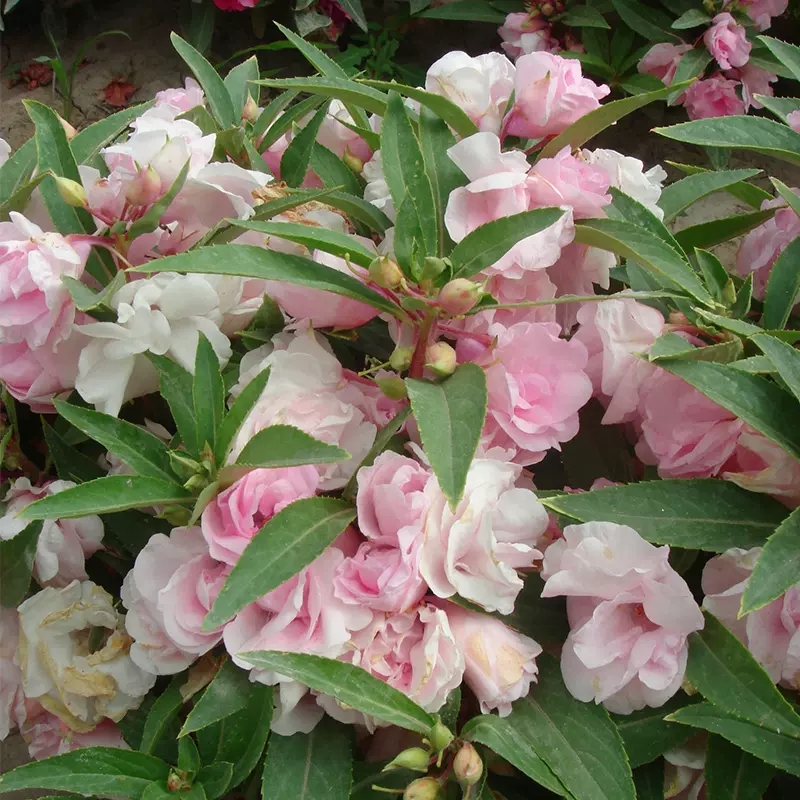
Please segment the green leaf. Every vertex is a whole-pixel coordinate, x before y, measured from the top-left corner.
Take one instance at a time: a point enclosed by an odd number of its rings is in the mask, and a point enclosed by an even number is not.
[[[740,616],[744,616],[765,606],[780,596],[791,587],[800,582],[800,509],[795,509],[768,539],[745,588],[741,603]]]
[[[772,267],[767,281],[763,312],[762,323],[766,329],[780,330],[785,327],[800,291],[800,240],[799,236],[791,242],[778,257]]]
[[[281,179],[286,182],[289,186],[298,187],[302,184],[309,166],[317,135],[328,112],[328,104],[324,103],[317,111],[312,118],[294,137],[281,158],[280,167]]]
[[[800,459],[800,430],[795,423],[797,418],[797,405],[794,398],[774,384],[756,375],[747,374],[724,365],[697,361],[663,360],[659,365],[682,378],[716,403],[731,411],[738,417],[796,457]]]
[[[154,781],[166,780],[170,768],[165,762],[143,753],[107,747],[89,747],[23,765],[0,776],[0,792],[5,792],[35,789],[54,789],[60,791],[121,797],[138,800],[148,785]]]
[[[175,723],[183,702],[180,687],[184,680],[184,676],[180,676],[173,679],[165,691],[154,702],[146,719],[142,734],[141,742],[138,748],[141,752],[152,755],[156,755],[156,748],[163,744],[169,747],[170,756],[173,760],[178,751],[175,745]]]
[[[303,257],[248,245],[226,244],[158,259],[136,268],[135,272],[151,273],[173,271],[186,273],[236,275],[284,282],[314,288],[355,299],[396,316],[401,316],[401,310],[381,295],[368,288],[357,278]]]
[[[766,334],[758,334],[751,337],[751,341],[756,344],[774,365],[778,374],[788,388],[800,403],[800,352],[792,346],[773,336]]]
[[[593,6],[587,5],[571,7],[566,13],[559,17],[558,21],[561,23],[571,27],[590,27],[608,29],[611,27],[600,12]]]
[[[505,15],[483,0],[456,0],[446,4],[428,8],[415,16],[419,17],[450,20],[478,22],[487,22],[501,25],[505,20]]]
[[[479,365],[469,362],[460,365],[450,377],[438,384],[416,379],[407,379],[406,383],[413,413],[419,429],[422,443],[440,486],[451,507],[455,509],[461,499],[469,470],[479,442],[486,414],[487,402],[486,373]]]
[[[796,81],[800,81],[800,47],[769,36],[759,36],[758,40],[766,46],[769,50],[792,74]]]
[[[670,18],[657,9],[650,7],[643,7],[639,0],[611,0],[614,9],[629,27],[650,42],[668,42],[675,43],[679,42],[679,37],[668,30],[671,24]]]
[[[249,95],[253,92],[258,95],[257,87],[250,87],[250,83],[259,80],[260,74],[258,58],[254,55],[231,69],[224,79],[224,84],[230,96],[234,111],[240,119]],[[257,95],[254,99],[258,104]]]
[[[690,253],[695,248],[709,248],[738,237],[756,228],[774,216],[776,209],[766,209],[709,221],[688,227],[676,232],[675,237],[683,249]]]
[[[612,198],[612,203],[605,209],[609,218],[628,222],[640,227],[653,234],[672,247],[681,258],[688,263],[686,255],[672,234],[661,220],[649,209],[632,197],[622,192],[615,187],[610,187],[609,192]]]
[[[334,153],[317,142],[315,142],[312,149],[310,165],[325,187],[332,189],[343,188],[350,194],[360,194],[364,191],[362,185],[355,173]]]
[[[682,30],[694,28],[702,26],[705,27],[709,26],[712,20],[707,14],[699,9],[690,9],[684,13],[671,24],[671,29]]]
[[[795,213],[800,217],[800,197],[789,187],[780,180],[771,177],[770,180],[780,196]]]
[[[59,478],[77,483],[81,483],[103,477],[105,473],[96,462],[73,447],[58,433],[56,429],[43,420],[42,425],[48,452],[56,467]]]
[[[656,235],[629,222],[609,219],[589,219],[576,224],[575,242],[598,247],[635,261],[648,269],[666,288],[675,287],[682,289],[705,305],[712,305],[714,301],[696,273],[685,259],[671,246]]]
[[[441,95],[428,92],[420,88],[392,82],[376,80],[360,79],[359,83],[385,92],[390,94],[394,92],[417,101],[424,107],[428,109],[455,131],[460,138],[465,138],[478,132],[478,128],[465,112],[455,103]]]
[[[321,96],[312,96],[299,102],[281,114],[270,126],[259,142],[258,152],[263,153],[286,132],[292,130],[295,125],[299,124],[301,120],[324,102],[325,98]],[[285,96],[293,93],[286,92]]]
[[[116,455],[139,475],[173,483],[177,480],[171,469],[167,447],[162,441],[148,431],[126,421],[86,408],[55,400],[54,404],[59,414],[78,429]]]
[[[771,731],[782,734],[800,741],[800,718],[778,690],[771,679],[739,640],[716,617],[705,611],[705,628],[690,635],[686,678],[703,696],[723,712]]]
[[[701,249],[695,249],[695,256],[699,267],[705,282],[715,299],[719,302],[723,301],[725,289],[732,284],[727,272],[718,257],[709,251]]]
[[[15,194],[30,180],[36,165],[37,156],[35,139],[31,138],[13,153],[4,164],[0,166],[0,202],[4,203]]]
[[[191,775],[195,775],[200,770],[200,756],[196,745],[191,737],[183,737],[178,742],[178,759],[177,763],[178,769]]]
[[[774,732],[727,714],[722,710],[709,703],[703,703],[682,709],[671,716],[672,721],[698,728],[717,734],[759,759],[775,766],[796,776],[800,776],[800,748],[795,738]]]
[[[334,230],[306,224],[280,221],[270,222],[247,220],[228,220],[236,227],[259,232],[269,236],[279,237],[305,246],[310,250],[321,250],[342,258],[349,258],[351,262],[363,267],[368,267],[377,256],[376,251],[368,248],[351,235]]]
[[[76,162],[80,165],[89,163],[99,154],[101,149],[109,144],[125,131],[132,122],[154,105],[153,101],[126,108],[111,115],[82,129],[69,144]]]
[[[742,340],[734,339],[705,347],[696,347],[677,333],[669,332],[658,338],[648,353],[648,360],[657,363],[666,358],[679,358],[683,360],[697,360],[727,363],[736,361],[743,352]]]
[[[32,571],[39,537],[42,531],[43,521],[33,521],[11,539],[0,539],[0,604],[7,608],[15,608],[23,601],[30,585]]]
[[[181,737],[206,727],[239,712],[247,706],[251,687],[247,671],[240,669],[229,659],[223,663],[221,668],[187,717],[179,735]]]
[[[508,615],[491,614],[502,620],[505,624],[544,645],[560,643],[564,641],[569,633],[569,626],[566,610],[566,599],[562,597],[543,598],[541,594],[545,583],[539,574],[529,573],[524,578],[524,586],[517,596],[512,614]],[[482,613],[487,613],[478,606],[471,606],[472,610]]]
[[[188,158],[168,191],[149,208],[144,215],[132,223],[128,231],[128,239],[131,241],[144,234],[153,232],[158,228],[165,213],[183,187],[192,161]]]
[[[531,751],[548,767],[569,796],[579,800],[635,800],[635,792],[630,767],[619,735],[607,712],[600,706],[579,701],[570,694],[564,685],[557,660],[544,653],[537,660],[540,674],[535,689],[525,698],[516,702],[510,716],[503,718],[487,715],[476,717],[465,725],[460,735],[464,738],[482,742],[513,763],[522,749]],[[512,743],[509,754],[495,746],[510,739]],[[500,734],[500,742],[484,741],[491,738]],[[529,774],[535,780],[539,780],[538,774]]]
[[[714,58],[704,45],[688,51],[681,57],[670,87],[672,90],[667,99],[669,105],[674,105],[681,96],[686,86],[681,87],[682,83],[691,81],[703,74],[706,68]]]
[[[757,210],[759,210],[763,201],[773,199],[772,195],[759,187],[746,182],[742,182],[726,187],[725,191],[732,196],[736,197]],[[707,174],[713,173],[715,171],[692,165],[683,164],[678,162],[666,160],[665,163],[675,168],[688,175]]]
[[[218,800],[224,795],[231,783],[233,775],[233,764],[229,762],[217,761],[215,763],[202,767],[197,776],[196,782],[202,785],[208,800]]]
[[[314,690],[334,697],[342,703],[375,719],[426,735],[435,723],[434,717],[401,692],[357,666],[336,660],[308,654],[273,651],[240,653],[241,658],[261,669],[272,670],[302,683]]]
[[[203,630],[213,630],[228,620],[244,607],[283,583],[298,573],[320,555],[356,517],[355,508],[341,500],[325,497],[315,497],[295,501],[284,508],[267,522],[251,540],[231,572],[211,609],[206,616],[203,625]]]
[[[211,64],[190,44],[173,32],[170,36],[173,46],[192,72],[203,89],[209,106],[217,121],[223,129],[237,126],[241,120],[236,113],[232,100],[223,80]]]
[[[452,245],[443,221],[447,203],[452,192],[466,183],[466,177],[450,158],[447,151],[456,143],[456,139],[445,122],[429,109],[423,107],[420,112],[419,127],[419,140],[427,174],[431,182],[439,225],[438,229],[439,239],[438,256],[446,256]]]
[[[218,430],[215,451],[217,464],[224,464],[226,459],[235,438],[245,420],[261,396],[269,380],[270,369],[268,368],[258,373],[245,387],[234,402]]]
[[[338,98],[345,104],[352,104],[362,108],[371,113],[383,115],[386,108],[387,98],[385,94],[355,81],[343,78],[333,78],[321,76],[310,76],[312,77],[280,79],[272,78],[259,81],[260,85],[281,89],[295,90],[310,93],[321,97]]]
[[[605,521],[630,526],[649,542],[719,553],[733,547],[749,548],[761,545],[786,516],[786,508],[779,503],[763,495],[748,492],[729,482],[715,479],[653,481],[595,490],[590,492],[540,498],[548,508],[582,522]]]
[[[755,169],[740,169],[716,172],[707,172],[691,175],[668,186],[663,190],[658,203],[665,215],[665,223],[673,220],[694,203],[711,194],[724,189],[760,174],[761,170]]]
[[[757,94],[754,97],[769,111],[787,124],[789,115],[800,108],[800,98],[779,98]]]
[[[309,734],[299,733],[289,736],[274,736],[269,746],[261,783],[261,800],[348,800],[352,783],[352,728],[341,724],[326,715]]]
[[[193,376],[173,360],[164,356],[148,353],[147,356],[159,374],[159,391],[162,397],[167,401],[181,439],[188,452],[192,455],[199,456],[201,448],[198,446],[195,414],[193,400]]]
[[[543,208],[499,218],[479,226],[460,241],[454,248],[450,256],[456,277],[470,277],[500,260],[512,247],[522,240],[539,232],[558,222],[565,212],[559,208]]]
[[[206,336],[200,333],[198,337],[192,393],[197,435],[197,447],[201,452],[207,443],[213,449],[216,442],[216,436],[225,415],[225,389],[218,356]]]
[[[351,457],[348,452],[339,447],[322,442],[299,429],[290,425],[276,424],[263,429],[253,436],[236,459],[235,465],[263,468],[281,468],[313,464],[329,464],[347,460]]]
[[[5,221],[9,219],[10,212],[14,211],[20,213],[24,211],[34,191],[44,179],[48,177],[48,173],[44,172],[37,175],[24,184],[5,201],[0,204],[0,221]]]
[[[645,708],[627,715],[611,715],[621,737],[631,766],[635,768],[651,762],[668,750],[686,742],[693,735],[685,727],[664,718],[681,708],[696,702],[698,698],[689,698],[681,692],[659,708]]]
[[[702,119],[666,127],[655,128],[654,132],[674,140],[706,147],[729,147],[750,150],[772,156],[796,165],[800,165],[800,135],[787,126],[762,117],[746,116],[727,117]]]
[[[93,514],[104,514],[134,508],[165,504],[180,503],[191,499],[191,495],[179,485],[155,478],[133,475],[116,475],[93,480],[36,501],[21,512],[21,516],[27,519],[60,519],[75,518]]]
[[[653,102],[667,98],[676,87],[683,91],[690,83],[681,84],[673,83],[672,87],[664,87],[655,91],[605,103],[598,108],[584,115],[553,139],[542,150],[538,158],[546,158],[554,156],[567,145],[576,150],[596,135],[624,117]]]
[[[337,0],[338,4],[362,31],[367,31],[367,22],[362,5],[361,0]]]
[[[267,131],[297,96],[300,93],[296,91],[286,91],[281,93],[266,106],[261,112],[253,125],[251,137],[254,144],[258,144],[258,151],[262,152],[280,136],[275,137],[270,141],[266,143],[261,139]]]
[[[343,192],[336,191],[330,194],[326,200],[326,204],[345,212],[352,218],[364,223],[372,230],[383,233],[393,225],[392,221],[381,211],[375,206],[359,197]]]
[[[659,758],[634,770],[633,775],[637,800],[664,800],[664,760]]]
[[[774,769],[751,755],[743,751],[723,738],[712,734],[708,739],[704,771],[705,775],[706,796],[708,800],[760,800],[772,780]]]

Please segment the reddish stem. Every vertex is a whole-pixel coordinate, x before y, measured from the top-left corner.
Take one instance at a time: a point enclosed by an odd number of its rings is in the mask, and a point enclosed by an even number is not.
[[[413,354],[409,370],[409,378],[422,378],[424,369],[428,344],[432,331],[435,325],[435,317],[431,316],[426,316],[421,323],[418,330],[416,346]]]

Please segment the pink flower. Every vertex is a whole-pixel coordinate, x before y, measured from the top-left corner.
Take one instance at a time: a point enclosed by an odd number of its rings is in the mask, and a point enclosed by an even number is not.
[[[712,20],[712,24],[706,31],[704,35],[704,42],[709,51],[716,60],[720,68],[725,70],[744,66],[748,61],[752,46],[747,38],[745,28],[737,23],[730,13],[725,12],[716,15]]]
[[[184,669],[215,646],[222,637],[222,629],[209,632],[201,631],[203,620],[220,591],[230,567],[211,558],[199,527],[173,529],[169,537],[159,534],[152,536],[145,547],[138,555],[133,568],[125,577],[121,592],[122,601],[128,612],[125,621],[127,632],[134,640],[129,653],[133,661],[144,670],[159,675],[174,674]]]
[[[548,270],[548,276],[556,286],[556,297],[571,294],[578,295],[595,294],[595,284],[605,289],[610,287],[610,270],[617,265],[616,257],[607,251],[573,242],[563,249],[560,259]],[[564,331],[570,331],[576,323],[578,310],[575,303],[556,306],[556,319]]]
[[[727,465],[728,471],[722,473],[722,477],[750,491],[767,493],[792,508],[800,507],[800,462],[789,454],[781,447],[752,429],[745,426],[737,441],[737,445],[732,464]]]
[[[165,104],[173,107],[178,110],[178,113],[184,113],[196,107],[204,104],[205,98],[203,91],[197,81],[190,77],[186,77],[184,88],[173,88],[162,90],[155,95],[155,108]]]
[[[794,130],[800,133],[800,109],[792,112],[787,116],[787,121],[790,126]]]
[[[354,125],[354,121],[342,102],[335,98],[329,106],[327,114],[319,130],[316,140],[319,144],[330,150],[340,158],[347,156],[356,158],[363,162],[369,161],[372,156],[372,151],[364,138],[343,123]]]
[[[455,510],[451,509],[435,478],[431,478],[425,490],[431,507],[425,519],[420,571],[434,594],[446,599],[456,593],[490,611],[511,614],[515,600],[523,584],[515,570],[530,568],[541,554],[537,548],[538,540],[548,526],[547,513],[531,491],[515,487],[522,470],[513,464],[489,459],[476,459],[472,464],[468,474],[464,494]]]
[[[214,0],[214,4],[223,11],[243,11],[255,7],[258,0]]]
[[[688,652],[687,637],[692,632],[703,628],[703,617],[685,582],[669,565],[669,547],[657,548],[643,540],[633,528],[606,522],[566,526],[563,539],[550,544],[545,554],[542,574],[546,581],[542,597],[566,596],[571,631],[562,651],[561,665],[563,678],[569,691],[580,701],[602,703],[612,712],[626,714],[646,706],[659,707],[677,692],[683,679]]]
[[[639,73],[652,75],[667,85],[671,85],[673,81],[679,64],[684,54],[693,49],[692,45],[682,44],[659,43],[652,46],[639,62],[638,67]]]
[[[739,81],[729,80],[718,74],[704,80],[699,80],[689,86],[684,95],[684,103],[688,114],[691,120],[744,114],[744,103],[736,91],[739,85]]]
[[[706,758],[707,738],[706,733],[702,732],[684,744],[668,749],[664,754],[664,800],[706,800],[704,767]]]
[[[464,658],[457,644],[444,611],[429,604],[421,604],[412,610],[386,617],[376,617],[372,624],[356,635],[353,641],[354,649],[342,659],[362,667],[377,678],[405,694],[429,712],[438,711],[444,704],[450,692],[460,685],[464,672]],[[364,722],[373,730],[374,722],[349,709],[343,709],[334,698],[320,697],[318,701],[330,715],[345,722]]]
[[[448,602],[444,607],[457,643],[465,658],[464,680],[479,700],[481,713],[489,713],[496,708],[500,717],[506,717],[512,712],[512,702],[528,695],[531,683],[537,680],[538,669],[535,659],[543,650],[536,641],[513,630],[494,617],[466,610]]]
[[[452,51],[443,56],[428,69],[425,85],[427,91],[447,98],[456,103],[482,131],[499,133],[506,106],[514,88],[515,67],[503,54],[490,53],[473,58],[461,51]]]
[[[737,77],[742,81],[742,96],[746,112],[752,107],[758,109],[763,108],[763,104],[756,99],[755,95],[773,96],[774,92],[771,83],[778,81],[778,76],[749,62],[738,71]]]
[[[706,596],[703,605],[734,633],[748,648],[753,656],[770,676],[772,680],[794,690],[800,689],[800,583],[794,585],[774,601],[742,618],[738,618],[742,595],[761,552],[761,548],[754,548],[748,551],[733,548],[711,559],[704,568],[701,587]]]
[[[0,167],[7,162],[11,154],[11,147],[4,139],[0,138]]]
[[[81,518],[45,521],[37,543],[33,572],[35,580],[42,586],[64,587],[74,580],[87,580],[84,561],[99,550],[104,536],[104,526],[100,516],[93,515]],[[6,504],[4,514],[0,520],[0,540],[14,539],[29,523],[18,516],[24,508],[43,497],[51,496],[75,486],[72,481],[53,480],[40,487],[34,487],[27,478],[18,478],[11,486],[4,499]]]
[[[504,51],[514,60],[525,54],[541,51],[556,52],[560,49],[558,41],[553,37],[551,25],[540,18],[533,18],[530,14],[522,12],[508,14],[503,25],[498,28],[498,33],[503,40],[502,45]]]
[[[486,369],[488,392],[488,408],[482,443],[484,448],[499,447],[507,449],[510,460],[522,465],[537,463],[542,460],[548,450],[574,437],[578,431],[578,410],[590,400],[592,392],[591,382],[585,372],[588,357],[586,349],[579,341],[559,339],[560,329],[557,324],[520,322],[506,328],[499,323],[488,327],[488,335],[496,339],[496,347],[486,350],[474,360]],[[459,341],[458,352],[461,360],[468,346]]]
[[[771,18],[782,15],[787,9],[789,0],[740,0],[740,4],[746,7],[747,12],[751,18],[755,23],[758,30],[763,31],[769,28],[771,24]]]
[[[0,673],[2,677],[0,684],[0,741],[4,740],[16,724],[14,712],[16,705],[22,701],[22,674],[19,662],[19,622],[16,608],[0,608]]]
[[[553,158],[544,158],[537,161],[530,172],[527,185],[530,207],[537,208],[556,206],[570,206],[576,218],[605,216],[602,208],[611,202],[611,196],[607,193],[610,185],[610,177],[606,171],[572,155],[570,147],[566,146]]]
[[[800,233],[800,218],[785,202],[781,197],[764,201],[761,206],[762,210],[777,208],[774,216],[746,235],[740,245],[737,255],[737,272],[744,277],[752,273],[754,280],[754,293],[758,298],[763,299],[767,282],[773,265],[783,251]],[[800,196],[800,189],[793,187],[792,192]]]
[[[545,300],[555,298],[556,288],[546,269],[536,271],[525,271],[518,277],[503,275],[493,275],[486,284],[486,289],[500,304],[506,304]],[[462,329],[471,333],[485,334],[490,326],[495,323],[508,327],[519,322],[554,322],[556,315],[556,305],[542,305],[525,308],[507,309],[489,309],[468,317],[461,321],[454,320],[449,326],[454,328],[459,321]]]
[[[298,499],[313,497],[319,483],[319,473],[313,465],[276,469],[253,469],[215,497],[202,513],[201,522],[202,533],[209,547],[209,553],[212,558],[230,565],[235,564],[251,540],[263,525],[284,508]]]
[[[599,100],[610,93],[609,86],[599,86],[592,81],[582,76],[581,65],[577,60],[563,58],[544,51],[522,55],[516,65],[514,106],[504,123],[504,133],[524,138],[539,139],[558,135],[579,118],[599,107]]]
[[[638,355],[647,352],[663,331],[665,321],[657,310],[631,299],[620,299],[586,304],[578,311],[577,317],[580,327],[573,339],[582,342],[590,353],[587,369],[596,394],[600,396],[607,408],[602,423],[611,424],[635,420],[639,401],[639,392],[644,382],[657,368]]]

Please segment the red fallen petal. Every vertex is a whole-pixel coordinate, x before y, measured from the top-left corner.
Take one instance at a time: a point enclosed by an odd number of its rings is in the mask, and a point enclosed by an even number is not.
[[[123,79],[114,79],[103,90],[105,102],[111,106],[123,108],[129,106],[130,98],[137,89],[135,85]]]

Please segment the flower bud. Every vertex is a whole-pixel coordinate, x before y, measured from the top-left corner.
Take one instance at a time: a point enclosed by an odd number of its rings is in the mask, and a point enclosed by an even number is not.
[[[453,347],[444,342],[438,342],[428,347],[426,354],[426,361],[425,366],[440,376],[445,377],[450,375],[455,371],[457,364],[456,352]]]
[[[191,782],[189,780],[186,772],[172,767],[168,775],[167,782],[167,788],[169,792],[179,792],[191,788]]]
[[[259,113],[258,106],[252,96],[248,92],[248,96],[242,112],[242,120],[253,123],[257,120]]]
[[[405,295],[400,298],[400,304],[402,308],[408,311],[426,311],[429,306],[428,302],[422,298],[409,295]]]
[[[395,758],[383,768],[383,771],[399,768],[403,768],[425,773],[428,769],[431,758],[430,754],[425,750],[419,747],[413,747],[399,753]]]
[[[358,175],[360,175],[364,168],[364,164],[363,160],[359,158],[348,149],[346,149],[344,155],[342,156],[342,160],[348,168]]]
[[[403,274],[400,268],[392,259],[387,256],[381,256],[374,259],[369,266],[369,276],[371,280],[379,286],[392,289],[397,288],[401,283],[403,279]]]
[[[187,479],[204,471],[202,465],[197,461],[188,456],[186,453],[179,451],[170,451],[169,456],[170,466],[177,475],[183,478]]]
[[[409,368],[413,355],[413,348],[409,347],[397,347],[391,355],[389,361],[391,368],[397,372],[401,372]]]
[[[75,138],[78,133],[74,126],[73,126],[59,115],[57,115],[60,123],[65,133],[67,140],[70,141]]]
[[[454,738],[452,733],[444,724],[438,721],[431,730],[428,736],[428,740],[431,746],[436,752],[440,752],[446,749],[450,745]]]
[[[408,395],[405,383],[400,377],[390,377],[376,379],[376,384],[384,395],[390,399],[397,401],[406,399]]]
[[[449,261],[438,257],[429,256],[424,259],[422,272],[420,278],[421,281],[432,281],[439,277],[449,266]]]
[[[447,283],[440,292],[438,299],[442,309],[448,314],[452,316],[464,315],[474,307],[481,297],[481,287],[477,284],[464,278],[457,278]]]
[[[150,205],[160,198],[162,191],[162,184],[160,176],[152,167],[149,166],[140,170],[127,186],[125,190],[125,198],[131,205],[138,206],[146,206]]]
[[[403,795],[403,800],[438,800],[441,798],[440,783],[434,778],[430,777],[426,777],[415,780],[408,785]]]
[[[477,751],[471,743],[465,742],[462,746],[455,758],[453,764],[454,773],[456,778],[463,789],[465,789],[476,784],[480,779],[483,773],[483,763],[481,758]]]
[[[61,197],[67,205],[77,208],[86,206],[87,202],[87,195],[82,185],[75,181],[58,175],[55,179],[58,190]]]

